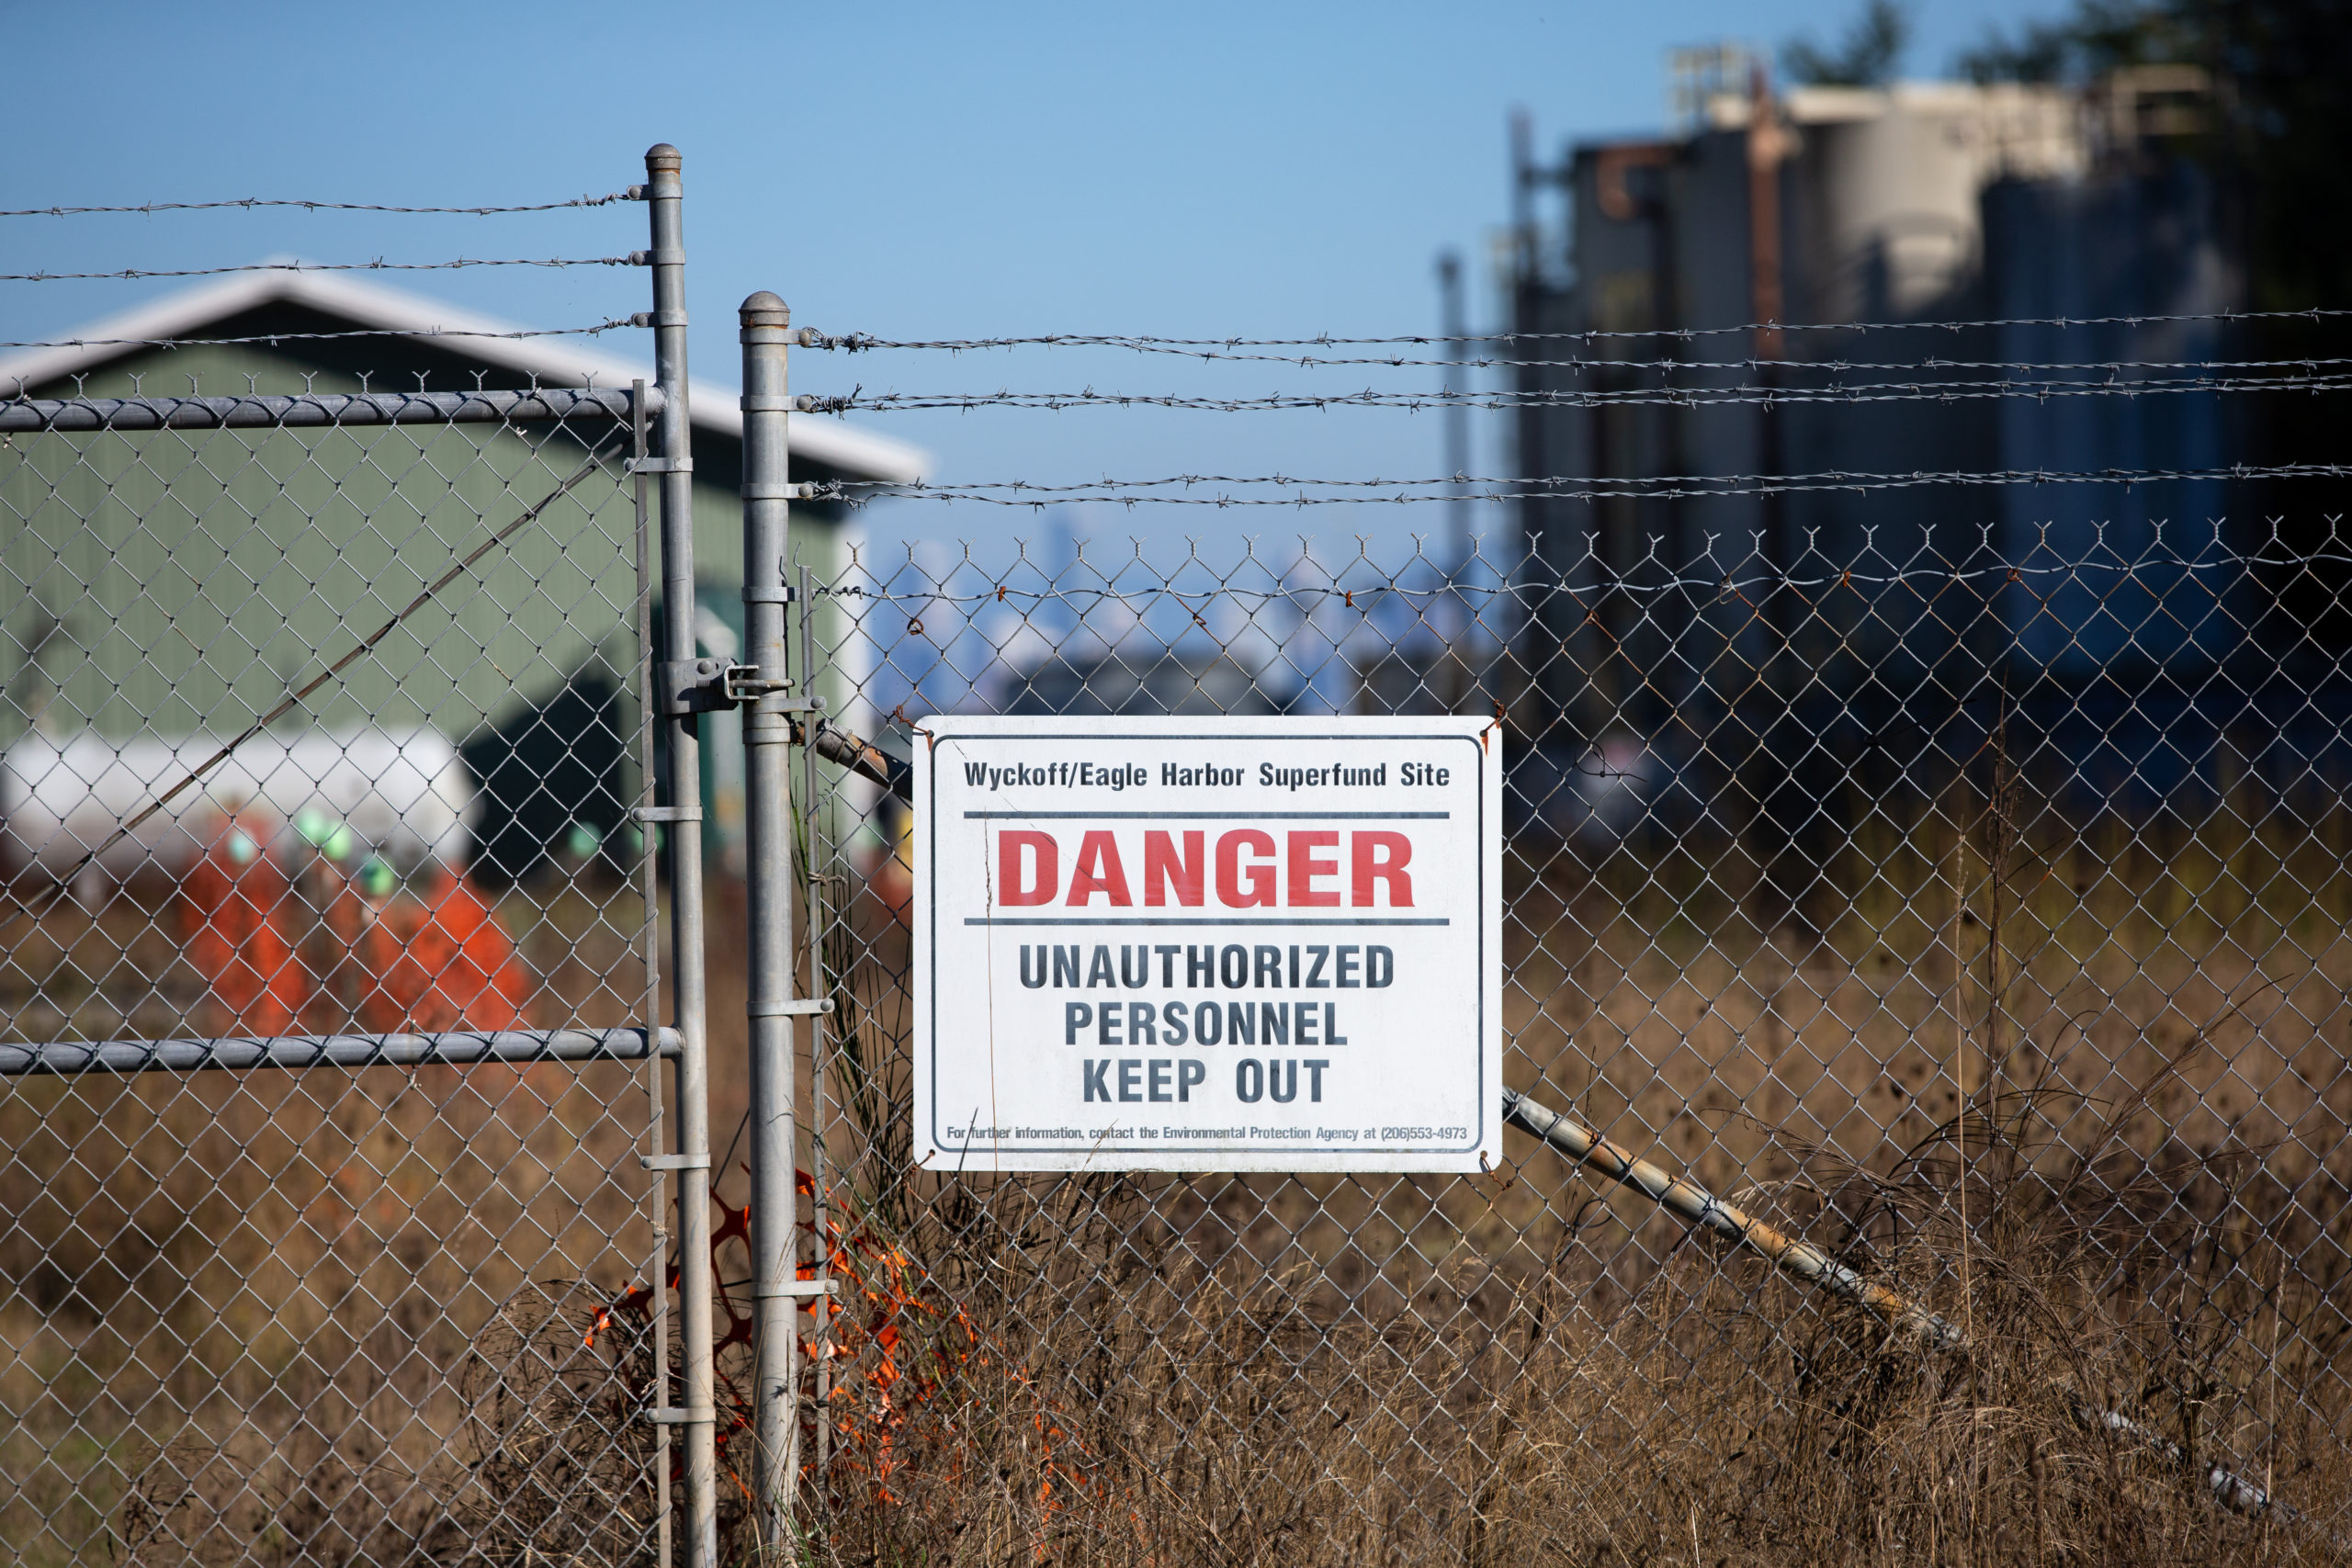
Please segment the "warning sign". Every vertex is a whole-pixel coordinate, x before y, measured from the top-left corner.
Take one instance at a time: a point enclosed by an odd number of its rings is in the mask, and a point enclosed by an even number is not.
[[[1500,1159],[1500,729],[1491,719],[1050,718],[935,716],[918,729],[914,842],[915,1155],[932,1168],[989,1170],[1476,1171]]]

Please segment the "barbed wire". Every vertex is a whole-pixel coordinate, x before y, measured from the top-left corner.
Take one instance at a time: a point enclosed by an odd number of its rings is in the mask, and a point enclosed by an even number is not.
[[[273,344],[284,342],[368,338],[413,338],[526,339],[566,335],[592,335],[639,324],[630,318],[615,318],[593,326],[545,329],[488,330],[436,327],[411,329],[374,328],[321,332],[283,332],[238,336],[151,338],[71,338],[49,340],[0,341],[0,348],[30,349],[118,346],[169,348],[220,345]]]
[[[1092,390],[1036,392],[1004,389],[990,393],[865,393],[800,396],[795,403],[799,412],[816,413],[873,412],[1002,408],[1057,411],[1080,407],[1156,407],[1195,412],[1239,412],[1358,407],[1413,410],[1450,406],[1488,411],[1640,406],[1695,407],[1818,403],[1850,404],[1893,401],[1947,401],[2267,391],[2326,391],[2352,386],[2352,374],[2297,374],[2274,378],[2203,377],[2147,381],[2044,381],[2007,379],[1943,383],[1888,382],[1843,387],[1797,388],[1748,384],[1730,387],[1457,391],[1442,389],[1392,391],[1369,389],[1345,393],[1278,393],[1251,398],[1105,392]]]
[[[1822,491],[1870,491],[1938,486],[2001,486],[2083,483],[2132,486],[2150,483],[2352,477],[2352,465],[2314,464],[2241,465],[2208,468],[2060,470],[2038,469],[1868,472],[1836,470],[1788,475],[1746,474],[1633,477],[1557,476],[1507,478],[1461,476],[1412,479],[1339,479],[1192,475],[1154,479],[1054,485],[1020,480],[976,482],[946,486],[877,480],[831,481],[816,497],[862,506],[890,499],[917,499],[1035,508],[1054,504],[1181,505],[1216,507],[1385,504],[1453,502],[1499,502],[1540,500],[1675,499]],[[1132,492],[1203,485],[1273,486],[1300,489],[1394,489],[1385,495],[1189,496]],[[1511,490],[1429,489],[1441,486],[1514,486]]]
[[[107,272],[61,273],[38,272],[0,274],[0,281],[103,280],[186,277],[267,271],[307,272],[318,271],[440,270],[491,266],[526,266],[553,268],[591,265],[623,266],[638,265],[633,257],[626,255],[575,258],[459,258],[442,262],[400,263],[377,260],[359,263],[263,262],[184,269],[126,269]]]
[[[962,352],[1027,347],[1112,347],[1143,352],[1187,355],[1197,351],[1250,348],[1464,344],[1531,342],[1587,342],[1649,338],[1686,339],[1760,333],[1942,331],[2027,327],[2077,327],[2298,320],[2313,321],[2352,316],[2352,310],[2309,308],[2304,310],[2067,317],[2024,317],[1942,321],[1889,321],[1793,323],[1755,322],[1715,328],[1672,328],[1445,334],[1430,333],[1358,337],[1327,334],[1293,338],[1192,338],[1134,334],[1050,333],[965,339],[896,340],[861,333],[831,335],[806,328],[796,340],[801,346],[854,353],[895,350]]]
[[[1468,369],[1529,368],[1655,373],[1706,371],[1782,372],[1807,374],[1918,370],[2050,372],[2306,369],[2352,364],[2352,358],[2323,356],[2243,359],[2154,360],[2111,359],[2063,361],[1948,359],[1933,356],[1917,360],[1796,359],[1753,356],[1733,360],[1701,360],[1670,358],[1541,358],[1490,355],[1466,358],[1424,358],[1399,355],[1337,356],[1168,349],[1151,350],[1204,361],[1278,364],[1299,368],[1363,367]]]
[[[301,199],[253,197],[194,202],[159,202],[110,206],[60,206],[18,209],[0,209],[0,218],[67,216],[102,214],[141,214],[237,209],[246,209],[280,208],[397,214],[439,214],[481,216],[537,212],[596,207],[640,198],[634,189],[544,203],[481,207],[405,206]]]

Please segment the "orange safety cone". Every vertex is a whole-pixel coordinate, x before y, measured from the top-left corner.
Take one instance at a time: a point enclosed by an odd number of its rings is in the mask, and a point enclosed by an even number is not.
[[[386,906],[362,935],[362,954],[368,969],[379,978],[362,1006],[370,1029],[425,1032],[464,1029],[486,1031],[528,1028],[529,983],[512,942],[487,903],[463,874],[443,870],[424,905],[401,900]]]
[[[529,1028],[526,1008],[532,987],[513,942],[486,900],[465,875],[450,875],[435,909],[435,919],[457,945],[458,954],[440,984],[462,1021],[459,1027],[485,1030]]]
[[[245,818],[229,816],[217,827],[199,859],[181,880],[179,903],[186,954],[209,987],[207,1028],[224,1034],[267,1036],[289,1033],[311,988],[285,926],[289,888],[283,874],[265,847],[266,836]]]

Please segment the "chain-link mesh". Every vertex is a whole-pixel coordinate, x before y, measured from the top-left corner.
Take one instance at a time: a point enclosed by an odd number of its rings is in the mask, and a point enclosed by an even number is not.
[[[639,1163],[659,1105],[650,1022],[649,841],[630,813],[642,798],[640,525],[628,479],[632,414],[627,391],[574,399],[565,417],[346,427],[284,414],[264,428],[11,431],[0,454],[0,789],[8,894],[0,919],[0,1540],[16,1562],[651,1562],[666,1477],[652,1413],[666,1357],[655,1335],[656,1180]]]
[[[818,992],[836,1003],[818,1044],[809,1179],[821,1241],[803,1271],[839,1277],[837,1304],[807,1311],[810,1530],[845,1561],[1326,1562],[2335,1560],[2352,1527],[2346,1280],[2352,883],[2346,552],[2156,529],[2126,551],[1944,549],[1777,564],[1723,556],[1639,577],[1532,560],[1329,559],[1253,545],[1225,559],[1155,542],[985,570],[986,546],[838,576],[815,615],[835,714],[900,751],[923,714],[1501,713],[1507,716],[1506,1082],[1619,1150],[1581,1163],[1515,1132],[1506,1166],[1483,1178],[939,1174],[909,1161],[909,813],[880,786],[825,767],[808,828]],[[1871,1303],[1774,1269],[1763,1224],[1883,1291]]]

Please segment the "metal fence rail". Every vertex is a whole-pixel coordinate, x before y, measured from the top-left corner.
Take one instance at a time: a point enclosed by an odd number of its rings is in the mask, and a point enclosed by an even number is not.
[[[263,395],[215,397],[44,400],[17,398],[0,404],[0,432],[185,429],[243,429],[354,428],[375,425],[537,423],[583,419],[629,419],[631,396],[627,389],[537,389],[500,391]],[[648,415],[658,415],[663,403],[658,389],[643,399]]]
[[[34,1045],[0,1045],[0,1075],[188,1071],[203,1068],[421,1066],[508,1063],[644,1060],[649,1055],[675,1057],[681,1045],[675,1030],[514,1030],[460,1033],[286,1036],[94,1043],[53,1042]]]

